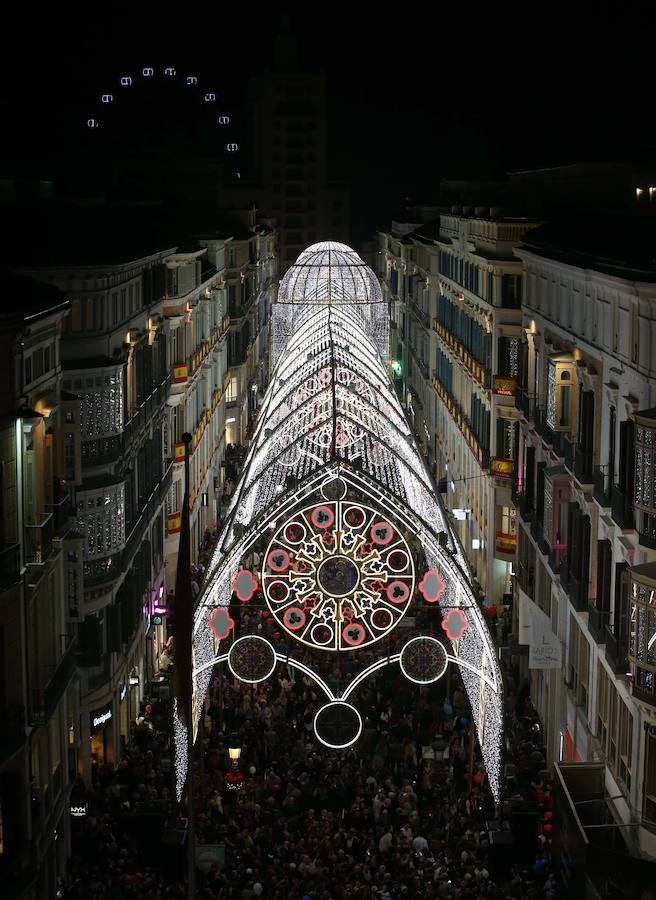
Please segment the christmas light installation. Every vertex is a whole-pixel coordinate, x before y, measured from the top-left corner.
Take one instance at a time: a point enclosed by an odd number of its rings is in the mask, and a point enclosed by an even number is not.
[[[277,623],[293,638],[309,646],[326,650],[355,650],[379,641],[395,627],[407,610],[414,588],[414,565],[408,544],[396,525],[375,510],[360,503],[338,501],[331,503],[322,503],[299,511],[295,517],[285,520],[275,532],[269,544],[262,573],[262,583],[266,602]]]
[[[345,747],[358,738],[355,689],[382,666],[394,665],[418,683],[427,683],[445,667],[445,657],[461,671],[493,796],[499,800],[503,702],[501,676],[491,636],[472,589],[472,578],[459,543],[450,526],[394,390],[388,363],[387,331],[376,333],[380,288],[354,251],[337,244],[314,245],[286,275],[274,308],[275,365],[239,483],[232,498],[195,614],[194,634],[196,722],[199,717],[212,665],[229,660],[225,645],[210,624],[216,609],[228,607],[238,577],[241,598],[253,599],[259,577],[265,608],[284,636],[286,651],[274,653],[277,663],[294,667],[313,679],[326,698],[323,715],[315,719],[315,737],[328,745]],[[429,604],[442,615],[444,645],[430,634],[416,635],[424,641],[391,653],[391,642],[414,603]],[[350,682],[331,692],[312,660],[337,651],[346,652],[357,665]],[[240,561],[266,536],[261,572],[246,583]],[[176,775],[180,791],[186,767],[176,733]],[[236,666],[242,673],[267,671],[273,659],[267,649],[268,664]],[[366,665],[356,670],[361,648],[369,648]],[[416,573],[412,553],[420,560]]]

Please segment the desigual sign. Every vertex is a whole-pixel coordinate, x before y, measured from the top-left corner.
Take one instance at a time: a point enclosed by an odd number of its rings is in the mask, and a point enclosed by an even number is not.
[[[97,711],[90,714],[90,729],[93,731],[103,727],[111,720],[113,714],[111,707],[104,710]]]

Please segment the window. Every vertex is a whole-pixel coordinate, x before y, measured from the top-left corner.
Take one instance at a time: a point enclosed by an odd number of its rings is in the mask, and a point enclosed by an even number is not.
[[[656,830],[656,736],[650,728],[646,733],[645,740],[645,773],[644,782],[643,817],[645,821],[645,825],[652,830]]]
[[[24,378],[26,386],[31,383],[33,379],[32,370],[32,357],[28,356],[25,360],[25,376]]]
[[[237,377],[231,377],[228,386],[226,394],[226,402],[231,403],[236,402],[238,396],[237,381]]]
[[[581,706],[586,716],[588,715],[589,683],[590,651],[590,646],[573,615],[571,615],[569,633],[569,662],[571,670],[572,680],[571,688],[576,698],[577,703]]]
[[[618,735],[619,757],[617,774],[626,787],[629,792],[631,788],[631,767],[633,718],[626,705],[621,701],[619,702],[618,723]]]
[[[614,683],[602,663],[597,661],[597,737],[609,767],[627,791],[631,790],[632,767],[632,740],[633,718],[628,708],[619,695]],[[647,784],[644,791],[647,793]]]
[[[519,308],[521,303],[521,283],[522,279],[521,275],[502,274],[502,306],[506,308]]]

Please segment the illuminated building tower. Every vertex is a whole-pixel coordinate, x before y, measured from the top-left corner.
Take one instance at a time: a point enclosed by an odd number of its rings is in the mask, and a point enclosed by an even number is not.
[[[75,775],[75,754],[79,728],[78,693],[74,679],[78,646],[68,614],[70,587],[65,575],[67,557],[70,551],[74,508],[65,485],[64,456],[70,446],[79,453],[79,433],[67,425],[62,391],[61,328],[69,307],[62,293],[52,286],[4,272],[0,276],[2,307],[0,318],[1,363],[0,568],[0,877],[5,895],[53,896],[56,876],[63,875],[70,850],[71,818],[69,808],[70,787]]]
[[[472,592],[470,571],[424,465],[388,373],[388,311],[377,278],[354,251],[341,243],[325,242],[306,248],[283,278],[272,314],[272,374],[245,466],[229,508],[196,611],[194,627],[195,708],[198,719],[214,664],[226,663],[235,677],[250,685],[269,678],[277,665],[287,665],[313,679],[319,699],[313,722],[314,738],[329,747],[345,748],[356,742],[363,726],[356,688],[375,671],[390,664],[416,684],[430,684],[444,675],[448,665],[458,666],[467,692],[493,795],[501,798],[502,684],[497,660],[482,610]],[[186,777],[186,738],[184,725],[176,723],[176,774],[179,793]],[[351,679],[331,688],[322,674],[334,669],[338,653],[351,656]],[[244,628],[234,610],[244,604],[250,613]],[[251,554],[257,548],[261,563],[253,564]]]
[[[479,207],[442,212],[438,221],[422,225],[437,209],[421,211],[413,222],[394,222],[391,231],[379,233],[379,274],[391,306],[392,342],[391,357],[399,363],[399,384],[419,442],[453,514],[462,543],[489,606],[498,604],[511,592],[511,572],[516,546],[515,511],[511,496],[518,414],[513,402],[521,331],[521,263],[513,254],[513,247],[536,223],[525,219],[504,217],[494,210]]]

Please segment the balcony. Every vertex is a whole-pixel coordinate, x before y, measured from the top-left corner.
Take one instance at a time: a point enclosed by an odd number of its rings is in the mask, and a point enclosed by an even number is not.
[[[553,549],[549,549],[548,556],[548,560],[549,566],[554,575],[559,576],[562,556],[562,550]]]
[[[133,412],[132,416],[125,423],[123,433],[123,452],[148,424],[157,413],[164,405],[170,392],[172,380],[177,380],[170,372],[163,381],[153,389],[150,393]],[[176,365],[172,368],[175,372]]]
[[[565,466],[571,472],[573,472],[574,466],[575,442],[572,436],[564,435],[562,441],[562,453]]]
[[[629,671],[628,648],[628,638],[618,639],[615,634],[613,625],[607,625],[605,629],[606,634],[605,647],[606,659],[615,674],[620,674],[624,675]]]
[[[46,505],[53,518],[53,526],[55,536],[60,537],[68,530],[71,516],[71,503],[68,496],[55,503]]]
[[[588,629],[597,644],[604,644],[606,641],[606,630],[609,623],[609,618],[610,612],[607,610],[600,610],[590,601],[588,607],[589,618],[588,621]]]
[[[22,745],[25,740],[25,710],[23,706],[17,705],[11,705],[0,709],[0,715],[2,722],[2,729],[0,729],[0,765],[7,761]]]
[[[593,482],[594,488],[593,492],[594,498],[601,507],[606,508],[610,508],[611,504],[611,495],[609,482],[609,478],[600,467],[595,466],[593,472]]]
[[[521,518],[526,522],[530,521],[533,511],[533,497],[521,493],[518,497],[518,508]]]
[[[15,543],[4,547],[0,552],[0,590],[6,589],[17,583],[20,579],[20,549],[19,544]]]
[[[55,667],[52,675],[44,688],[33,691],[32,704],[30,715],[30,726],[41,726],[47,723],[69,684],[77,665],[77,655],[78,649],[76,640],[71,640],[64,653]]]
[[[639,545],[652,549],[656,549],[656,515],[653,511],[647,512],[642,509],[639,513]]]
[[[566,592],[569,593],[570,583],[570,569],[568,561],[565,556],[561,555],[559,574],[561,585]]]
[[[593,465],[592,454],[585,452],[581,446],[577,445],[575,449],[574,462],[574,473],[577,480],[582,484],[589,484],[593,483],[592,473],[593,471]]]
[[[533,419],[535,405],[535,398],[524,389],[517,387],[515,394],[515,405],[524,416],[528,423]]]
[[[553,429],[547,424],[546,417],[546,411],[540,407],[536,407],[535,412],[535,427],[537,432],[545,443],[550,446],[553,441]]]
[[[613,485],[611,489],[611,515],[616,524],[624,530],[632,530],[634,527],[634,515],[630,500],[619,488]]]
[[[533,512],[531,519],[531,534],[537,545],[540,545],[543,537],[543,521],[538,516],[536,512]]]
[[[42,565],[46,563],[50,555],[52,548],[53,526],[53,516],[49,513],[36,513],[37,523],[25,525],[25,563],[35,565]]]
[[[588,612],[589,599],[588,598],[588,583],[580,580],[570,569],[569,576],[569,586],[568,593],[573,606],[579,612]]]
[[[560,458],[564,458],[564,442],[569,433],[565,431],[554,430],[553,435],[552,448],[555,454]]]

